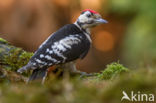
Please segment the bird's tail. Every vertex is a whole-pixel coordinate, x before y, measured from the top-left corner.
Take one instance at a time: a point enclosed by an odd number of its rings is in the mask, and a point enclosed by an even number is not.
[[[22,73],[30,69],[31,69],[32,66],[31,63],[29,63],[16,71],[19,73]]]
[[[47,68],[43,68],[41,69],[37,69],[33,70],[33,71],[27,82],[28,83],[35,80],[42,80],[42,84],[43,84],[47,75],[47,71],[48,73]]]

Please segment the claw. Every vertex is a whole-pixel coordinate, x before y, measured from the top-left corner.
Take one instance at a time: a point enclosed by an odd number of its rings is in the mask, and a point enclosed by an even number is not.
[[[80,78],[82,78],[86,76],[88,77],[89,76],[93,76],[93,74],[91,73],[81,72],[80,75],[81,73]]]

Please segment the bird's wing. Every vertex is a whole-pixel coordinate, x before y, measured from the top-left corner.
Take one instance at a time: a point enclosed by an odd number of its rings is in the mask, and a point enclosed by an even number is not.
[[[90,42],[89,41],[84,34],[80,33],[76,34],[71,32],[66,32],[64,29],[63,32],[64,33],[56,32],[45,41],[35,53],[33,57],[30,60],[33,65],[39,65],[41,68],[45,66],[50,66],[52,65],[64,63],[78,59],[83,53],[87,52],[90,46]],[[69,33],[71,34],[68,34]]]
[[[84,52],[86,55],[86,50],[87,52],[89,48],[88,47],[90,46],[89,42],[88,42],[84,40],[83,41],[83,36],[80,35],[82,34],[73,34],[75,35],[70,35],[55,42],[53,44],[49,43],[45,44],[40,48],[39,49],[35,54],[31,60],[33,62],[37,64],[43,65],[47,65],[51,66],[51,65],[63,63],[75,60],[76,59],[78,59]]]

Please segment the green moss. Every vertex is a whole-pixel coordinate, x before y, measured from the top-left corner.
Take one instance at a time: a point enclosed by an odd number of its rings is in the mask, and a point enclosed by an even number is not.
[[[88,82],[92,80],[82,79],[81,79],[65,77],[62,79],[50,79],[46,81],[45,85],[42,85],[34,82],[34,83],[26,85],[27,84],[16,82],[17,83],[7,84],[1,84],[0,87],[0,94],[1,92],[0,99],[0,103],[21,103],[21,101],[24,103],[52,103],[50,102],[59,103],[121,103],[121,99],[123,95],[121,91],[125,91],[129,95],[131,91],[134,91],[136,94],[139,90],[141,93],[151,93],[155,95],[156,93],[155,89],[156,85],[155,80],[156,82],[156,71],[153,67],[149,69],[143,69],[133,70],[128,73],[124,73],[123,75],[119,75],[119,77],[110,82],[110,80],[101,80],[94,82]],[[125,99],[123,102],[127,102]]]
[[[5,56],[4,58],[4,62],[8,64],[6,65],[10,65],[8,66],[12,68],[10,69],[13,71],[15,71],[21,67],[27,64],[29,60],[33,54],[34,53],[30,53],[25,51],[20,48],[14,48],[9,51],[10,54]]]
[[[156,74],[155,76],[156,70],[153,68],[148,69],[150,70],[146,69],[142,69],[142,68],[138,70],[134,70],[127,74],[122,75],[117,79],[110,85],[109,86],[103,94],[103,99],[108,102],[110,103],[111,102],[116,101],[116,103],[121,103],[121,99],[123,95],[122,92],[125,91],[129,96],[131,93],[131,91],[135,91],[133,92],[138,93],[138,91],[139,91],[144,94],[154,94],[155,96],[156,92],[155,90],[156,84],[156,82],[153,81],[156,81]],[[130,101],[124,100],[123,103],[131,103]]]
[[[25,81],[25,78],[21,75],[16,73],[17,69],[18,69],[23,66],[26,65],[33,54],[34,53],[27,52],[20,48],[13,46],[5,40],[1,38],[0,39],[0,73],[1,71],[0,76],[0,82],[7,83],[17,82],[21,82]],[[29,73],[24,73],[24,75],[29,75]]]
[[[129,71],[128,68],[125,67],[121,64],[117,63],[113,63],[108,65],[107,65],[106,69],[102,71],[102,72],[97,74],[98,78],[102,79],[107,80],[111,79],[121,74],[121,73]]]
[[[1,38],[0,39],[0,44],[9,44],[5,39]]]
[[[1,38],[0,39],[0,58],[1,56],[0,60],[2,68],[13,71],[15,71],[21,67],[27,64],[29,60],[33,54],[34,53],[27,52],[20,48],[13,46],[5,40]]]

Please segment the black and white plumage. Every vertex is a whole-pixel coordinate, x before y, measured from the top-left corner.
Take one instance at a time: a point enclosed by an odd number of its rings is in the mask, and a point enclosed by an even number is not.
[[[67,62],[75,60],[75,59],[82,58],[86,55],[88,51],[90,46],[90,42],[87,37],[83,33],[76,25],[72,24],[67,24],[49,37],[39,48],[35,53],[30,60],[28,64],[32,65],[31,66],[31,69],[42,68],[47,67],[58,64],[62,64]]]
[[[23,72],[27,70],[33,70],[33,72],[29,80],[40,79],[38,78],[42,79],[46,76],[47,72],[46,72],[48,67],[55,65],[62,64],[69,65],[67,66],[71,68],[71,70],[76,71],[76,68],[73,62],[74,61],[80,58],[82,59],[85,57],[89,50],[91,43],[91,41],[89,29],[90,28],[101,23],[106,23],[106,21],[102,19],[100,15],[94,11],[90,10],[87,10],[83,11],[77,21],[73,24],[68,24],[64,26],[50,36],[49,37],[45,42],[43,42],[39,48],[34,54],[30,60],[27,65],[19,69],[18,72],[22,73]]]

